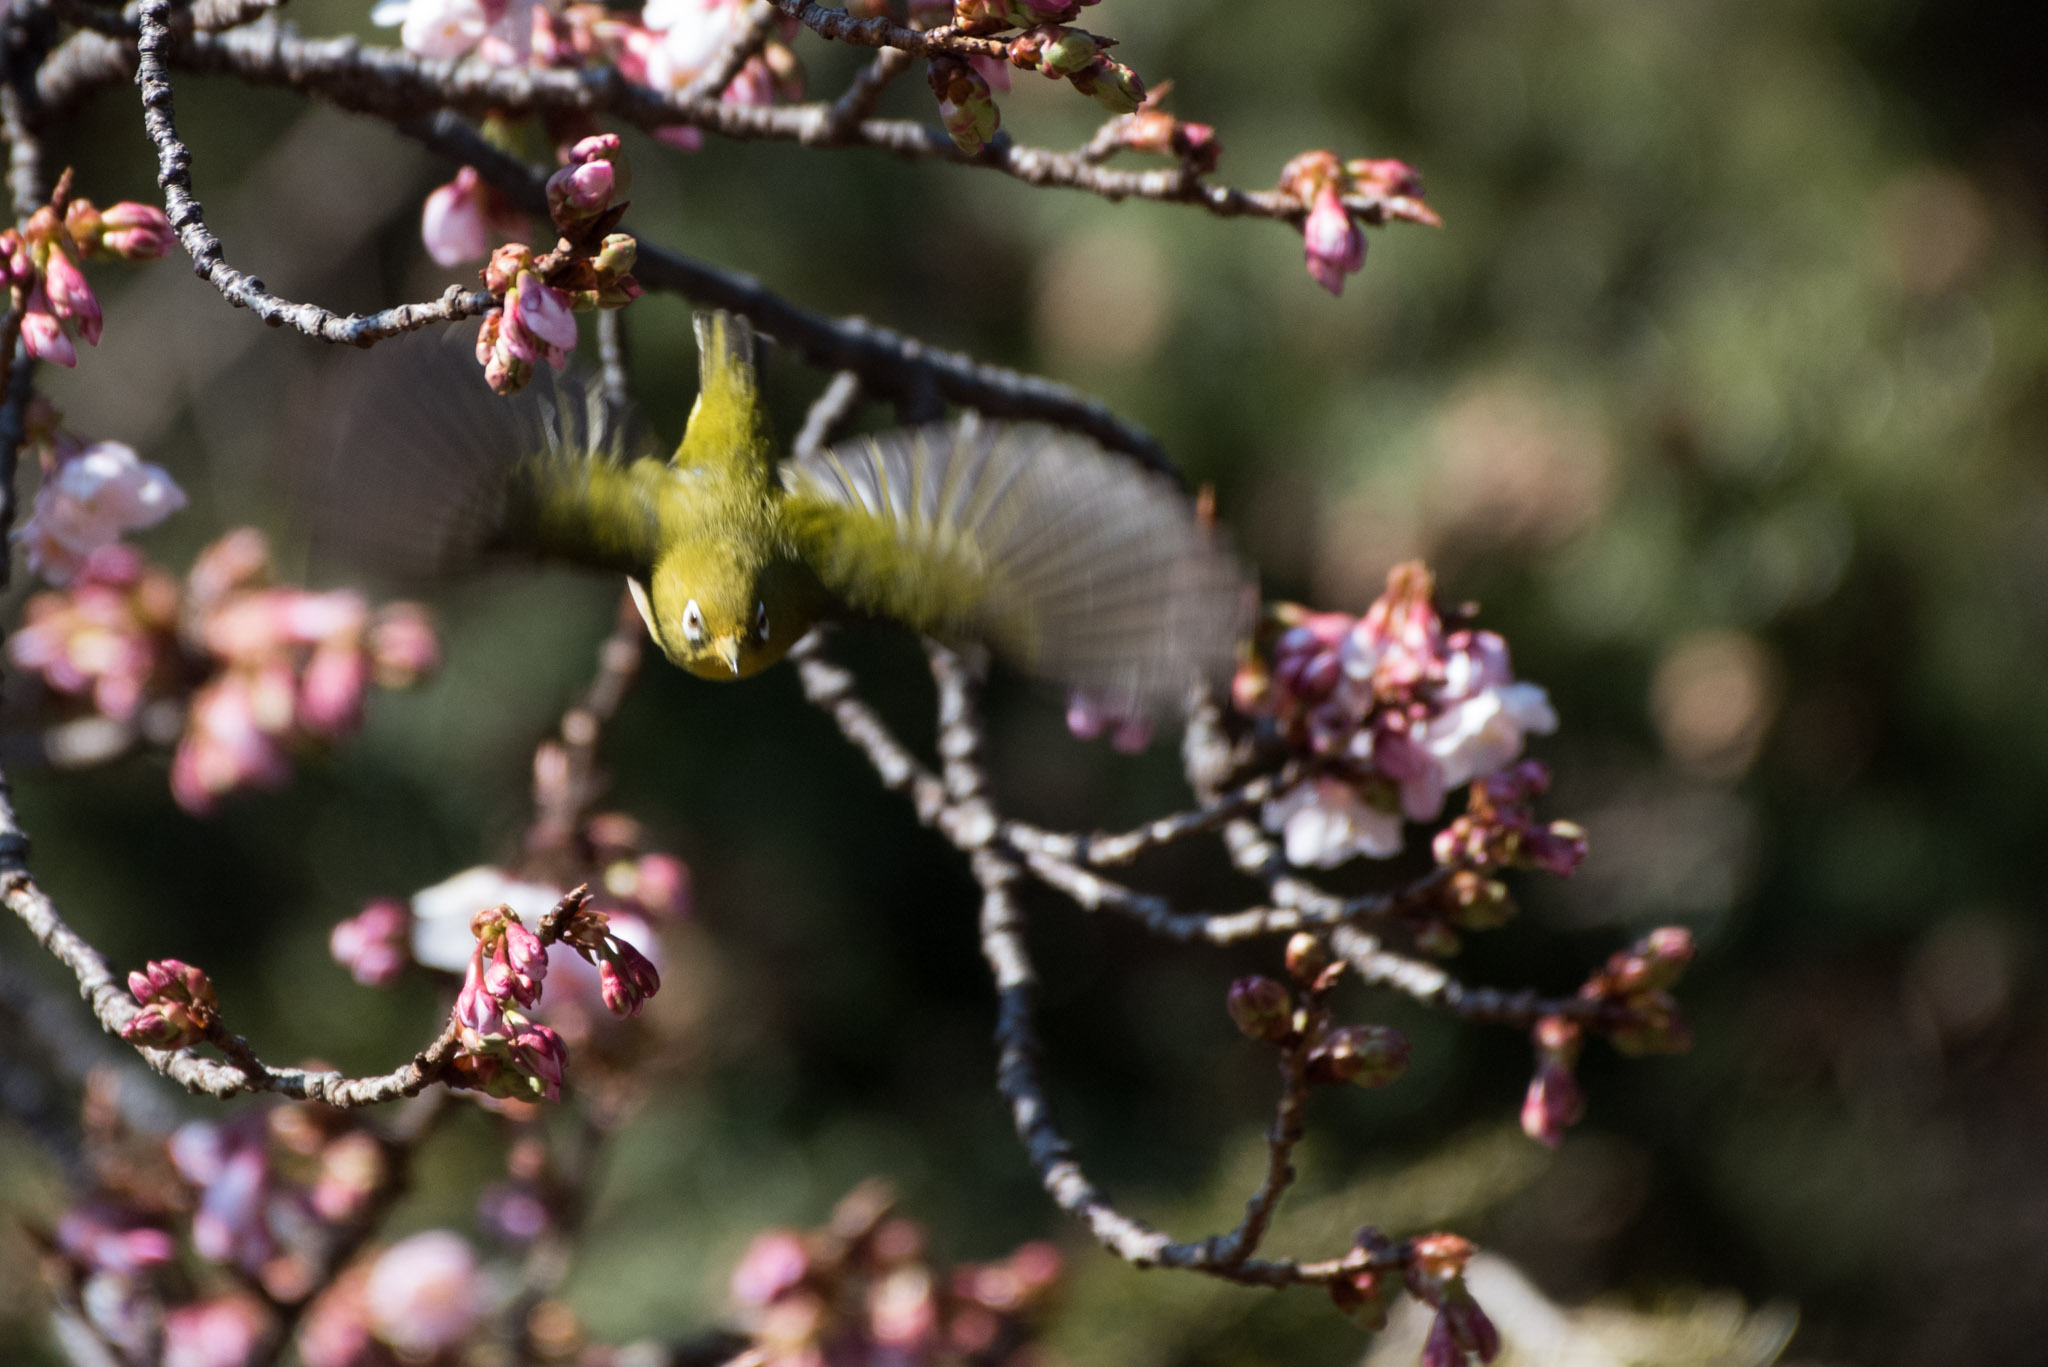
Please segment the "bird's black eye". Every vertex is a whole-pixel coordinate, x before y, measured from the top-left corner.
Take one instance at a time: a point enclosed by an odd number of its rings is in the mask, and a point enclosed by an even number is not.
[[[757,602],[757,606],[753,626],[755,636],[761,641],[765,641],[769,638],[770,628],[768,613],[765,602]]]
[[[686,605],[682,619],[684,634],[691,645],[703,645],[707,637],[703,614],[696,600],[692,599]]]

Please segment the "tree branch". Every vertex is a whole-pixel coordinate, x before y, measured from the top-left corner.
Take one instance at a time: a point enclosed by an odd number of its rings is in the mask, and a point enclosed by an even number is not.
[[[166,212],[197,273],[233,305],[249,309],[271,326],[289,326],[317,340],[362,346],[434,324],[479,315],[495,305],[490,294],[451,287],[436,301],[396,306],[370,315],[339,316],[315,304],[291,302],[266,290],[260,280],[226,264],[222,244],[207,226],[190,182],[190,151],[176,134],[172,92],[164,57],[173,44],[168,0],[144,0],[138,11],[136,84],[140,87],[146,129],[158,152],[158,183],[164,192]]]

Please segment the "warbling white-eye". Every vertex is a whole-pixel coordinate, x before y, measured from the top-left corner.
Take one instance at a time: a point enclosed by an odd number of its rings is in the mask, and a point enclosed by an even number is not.
[[[493,548],[521,549],[625,574],[655,640],[674,663],[707,679],[745,678],[776,662],[818,621],[850,610],[894,618],[952,643],[981,642],[1023,669],[1085,691],[1108,711],[1133,715],[1177,708],[1191,683],[1225,677],[1254,603],[1245,573],[1177,488],[1078,435],[1045,425],[974,418],[862,437],[778,463],[757,386],[752,332],[744,320],[720,312],[696,316],[701,386],[682,441],[670,460],[622,433],[593,392],[568,380],[540,387],[540,397],[440,403],[438,417],[369,406],[330,478],[374,483],[381,511],[365,510],[360,495],[325,501],[382,523],[343,538],[401,547],[416,568]],[[364,442],[383,445],[381,459],[365,459]]]

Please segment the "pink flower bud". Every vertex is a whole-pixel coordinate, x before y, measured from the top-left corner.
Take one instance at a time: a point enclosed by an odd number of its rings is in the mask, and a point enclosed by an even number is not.
[[[610,208],[616,185],[616,177],[611,161],[599,160],[573,164],[556,171],[547,182],[546,191],[550,213],[555,223],[566,231],[597,217]]]
[[[611,951],[599,962],[600,994],[605,1006],[615,1014],[622,1016],[636,1016],[643,1003],[659,990],[660,980],[654,965],[629,943],[614,937],[611,941]]]
[[[1584,1111],[1584,1093],[1568,1067],[1552,1059],[1541,1060],[1530,1083],[1520,1114],[1521,1127],[1529,1137],[1551,1148],[1558,1147],[1567,1128],[1581,1119]]]
[[[156,206],[123,200],[103,211],[100,217],[100,246],[103,251],[122,260],[133,261],[153,260],[166,255],[175,240],[174,231],[164,212]]]
[[[559,1100],[567,1059],[566,1047],[558,1034],[548,1026],[528,1022],[508,1041],[509,1061],[516,1072],[530,1081],[535,1092],[545,1100]]]
[[[478,173],[467,165],[459,170],[454,180],[431,191],[423,204],[420,235],[430,257],[441,267],[451,268],[484,256],[491,251],[492,239]]]
[[[1345,275],[1361,270],[1366,254],[1366,239],[1362,229],[1355,223],[1333,184],[1326,184],[1318,192],[1303,228],[1307,269],[1313,278],[1333,294],[1341,296]]]
[[[21,325],[22,340],[28,356],[69,368],[76,367],[77,355],[73,342],[52,310],[52,305],[42,284],[38,282],[31,294]]]
[[[1233,981],[1226,998],[1226,1009],[1232,1021],[1245,1036],[1256,1041],[1276,1043],[1286,1038],[1292,1031],[1292,999],[1286,988],[1276,981],[1257,974]]]
[[[44,268],[44,278],[51,307],[58,317],[74,320],[87,343],[96,346],[102,334],[103,322],[100,306],[83,273],[60,248],[52,247]]]

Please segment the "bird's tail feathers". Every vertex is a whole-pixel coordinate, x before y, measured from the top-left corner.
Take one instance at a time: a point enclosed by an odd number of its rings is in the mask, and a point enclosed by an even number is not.
[[[767,428],[759,396],[753,330],[746,318],[721,311],[702,311],[693,316],[699,355],[699,390],[676,461],[681,465],[713,467],[739,462],[756,462],[764,472],[769,457]]]

